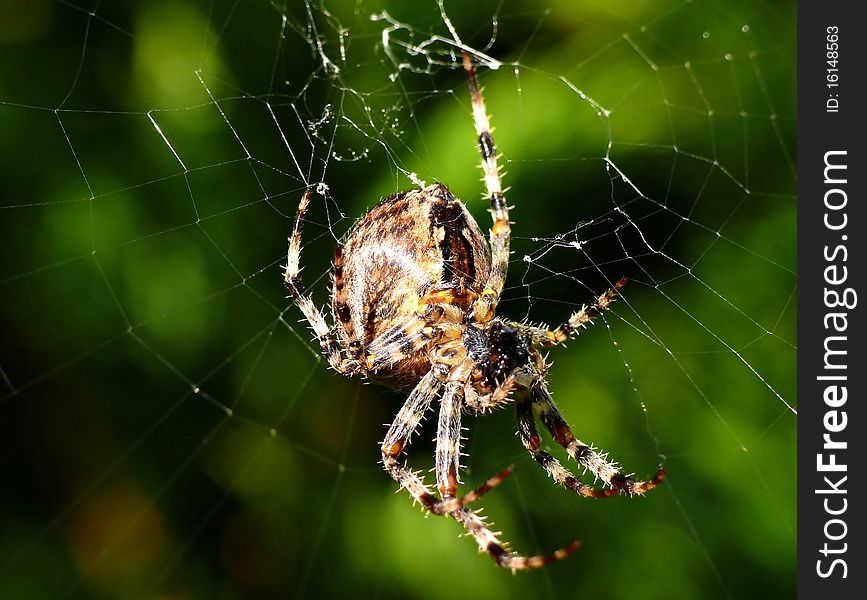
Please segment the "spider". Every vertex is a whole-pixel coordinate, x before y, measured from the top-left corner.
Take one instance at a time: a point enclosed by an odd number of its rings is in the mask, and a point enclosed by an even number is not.
[[[547,365],[540,349],[555,346],[575,335],[613,302],[626,279],[620,280],[557,327],[550,330],[495,317],[495,310],[505,283],[509,256],[510,221],[485,104],[468,54],[463,52],[463,66],[467,74],[486,190],[493,219],[488,244],[466,206],[439,183],[387,197],[359,220],[336,249],[331,307],[336,324],[336,337],[300,282],[300,250],[302,227],[311,194],[309,187],[301,198],[289,245],[285,283],[316,336],[329,365],[344,376],[362,375],[398,389],[411,390],[381,444],[382,465],[389,475],[430,513],[454,517],[498,565],[515,570],[534,568],[563,558],[579,546],[575,541],[548,555],[522,556],[512,554],[470,504],[509,476],[511,466],[462,498],[459,494],[461,412],[486,413],[516,398],[518,433],[525,448],[559,485],[579,495],[596,498],[624,494],[643,494],[657,486],[664,476],[662,466],[650,481],[637,481],[619,471],[617,465],[574,436],[549,393],[545,380]],[[435,457],[436,496],[420,475],[398,460],[435,398],[440,398]],[[608,486],[601,491],[583,483],[552,455],[542,449],[534,414],[569,456]]]

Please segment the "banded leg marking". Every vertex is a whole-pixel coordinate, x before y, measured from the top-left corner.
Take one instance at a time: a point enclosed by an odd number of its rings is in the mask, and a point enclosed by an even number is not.
[[[436,459],[435,466],[437,485],[441,497],[445,499],[455,497],[460,479],[461,420],[462,398],[460,392],[460,382],[451,382],[446,385],[446,389],[441,399],[436,442]]]
[[[474,304],[474,315],[477,321],[486,322],[493,317],[493,311],[505,285],[509,256],[510,228],[509,213],[502,187],[496,149],[483,97],[475,77],[475,71],[465,50],[462,54],[464,68],[468,78],[475,126],[478,137],[481,162],[487,194],[490,203],[493,222],[489,237],[492,257],[491,272],[486,288],[481,296]]]
[[[602,498],[617,495],[618,491],[613,489],[605,490],[597,490],[579,480],[569,469],[565,467],[551,454],[541,449],[541,440],[536,428],[531,401],[529,397],[524,397],[517,404],[517,410],[518,430],[522,443],[534,459],[545,469],[555,482],[568,490],[586,497]]]
[[[412,392],[394,420],[381,445],[382,458],[384,468],[400,486],[408,491],[414,500],[422,504],[428,511],[439,515],[450,514],[473,502],[498,485],[511,473],[511,469],[507,469],[486,481],[482,486],[460,498],[450,496],[439,501],[418,473],[399,463],[397,459],[409,442],[412,434],[417,428],[442,386],[436,371],[432,370],[423,378]]]
[[[303,194],[298,207],[292,234],[290,238],[284,277],[285,285],[289,290],[296,304],[301,310],[316,336],[323,353],[331,367],[343,375],[350,376],[357,371],[358,365],[354,360],[343,357],[338,344],[322,313],[314,304],[311,298],[306,292],[300,277],[300,249],[303,221],[308,207],[311,191],[308,187]]]
[[[474,537],[481,552],[487,552],[499,566],[514,570],[524,570],[538,568],[555,561],[562,560],[578,548],[581,544],[576,540],[548,555],[541,555],[528,557],[512,554],[489,527],[485,520],[479,513],[468,508],[463,508],[450,515],[463,526],[468,533]]]
[[[657,487],[665,477],[665,470],[660,466],[653,479],[646,481],[636,481],[631,477],[623,474],[616,463],[608,461],[606,456],[598,453],[588,445],[574,437],[571,429],[559,411],[546,387],[542,384],[532,387],[531,394],[532,402],[539,415],[540,420],[550,432],[558,444],[565,448],[567,454],[609,486],[611,490],[596,492],[605,496],[620,492],[630,495],[636,494],[641,495]]]
[[[613,303],[619,294],[619,290],[627,283],[627,278],[620,278],[614,286],[599,296],[590,304],[573,313],[568,320],[552,330],[534,327],[526,328],[534,343],[544,347],[550,347],[563,343],[575,335],[589,324]]]

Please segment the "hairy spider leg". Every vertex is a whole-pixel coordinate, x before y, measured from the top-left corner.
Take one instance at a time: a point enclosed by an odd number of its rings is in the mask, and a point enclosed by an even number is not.
[[[461,382],[451,381],[446,384],[440,404],[437,435],[436,439],[435,468],[438,491],[443,498],[455,497],[460,479],[461,413],[462,409]]]
[[[413,390],[392,423],[381,445],[382,459],[384,468],[400,486],[408,491],[415,501],[419,502],[429,511],[438,515],[449,514],[476,500],[502,482],[512,471],[507,469],[488,480],[476,490],[460,498],[448,497],[438,500],[420,476],[397,460],[420,423],[442,386],[440,379],[442,371],[432,370],[424,376]]]
[[[482,395],[475,390],[473,382],[468,381],[464,387],[465,401],[465,405],[471,410],[476,413],[483,413],[490,412],[506,404],[511,400],[510,396],[512,392],[517,384],[517,378],[514,374],[510,374],[493,390],[490,393]]]
[[[365,367],[371,371],[389,366],[415,353],[432,340],[443,342],[451,338],[460,338],[462,332],[459,326],[464,316],[458,307],[442,303],[432,303],[435,299],[429,294],[419,300],[421,308],[405,320],[377,337],[364,349],[366,354]]]
[[[438,426],[436,453],[436,473],[438,488],[445,501],[456,496],[457,492],[461,435],[460,428],[462,403],[460,382],[449,382],[441,399]],[[475,538],[481,551],[487,552],[498,565],[516,570],[536,568],[568,556],[579,545],[575,541],[549,555],[526,557],[512,554],[491,529],[479,512],[463,507],[449,514],[457,521]],[[492,482],[500,483],[503,473],[491,479],[477,491],[482,493],[493,487]],[[511,468],[503,472],[510,473]]]
[[[539,327],[530,327],[522,325],[518,325],[524,333],[529,335],[534,346],[550,347],[561,344],[577,334],[589,324],[592,324],[594,318],[600,316],[619,295],[619,291],[627,282],[627,278],[620,278],[614,286],[596,298],[588,305],[583,306],[580,310],[574,312],[567,321],[551,330]]]
[[[311,191],[308,187],[302,195],[297,211],[293,231],[289,241],[287,260],[284,277],[285,283],[295,302],[301,310],[317,338],[323,353],[332,368],[343,375],[350,376],[357,372],[359,366],[355,360],[343,356],[330,328],[320,310],[316,307],[307,293],[300,278],[300,248],[303,223],[309,203]]]
[[[425,336],[425,328],[428,324],[425,319],[424,315],[417,312],[401,323],[384,332],[364,348],[365,360],[365,368],[369,371],[375,371],[398,362],[420,351],[431,339]]]
[[[496,150],[482,93],[476,81],[474,68],[466,51],[462,51],[463,65],[469,81],[474,121],[478,139],[485,185],[491,208],[493,223],[489,238],[492,262],[490,275],[485,289],[473,306],[473,317],[476,322],[484,323],[493,318],[495,308],[505,284],[509,259],[510,225],[508,208],[502,188]]]
[[[604,490],[597,490],[579,480],[569,469],[565,467],[551,454],[541,449],[541,439],[537,432],[530,397],[526,396],[517,402],[517,412],[518,432],[524,446],[535,460],[544,468],[557,484],[573,492],[587,497],[602,498],[617,495],[618,491],[614,489]]]
[[[454,512],[451,516],[463,526],[469,534],[473,536],[476,541],[481,552],[487,552],[499,566],[514,570],[524,570],[542,567],[550,563],[564,559],[580,546],[580,542],[576,540],[548,555],[540,555],[527,557],[513,554],[507,549],[507,545],[499,540],[496,533],[491,530],[489,525],[483,517],[477,512],[466,507]]]
[[[438,436],[437,449],[437,479],[446,485],[443,500],[437,500],[429,488],[417,473],[398,463],[397,459],[442,387],[437,371],[431,370],[417,385],[397,415],[382,443],[382,459],[385,470],[417,501],[434,514],[450,516],[463,526],[467,532],[475,538],[481,551],[487,552],[499,565],[516,570],[535,568],[566,557],[578,547],[577,540],[549,555],[526,557],[512,554],[476,511],[470,510],[467,506],[498,485],[512,472],[510,467],[488,480],[482,486],[460,498],[456,497],[458,463],[460,436],[460,387],[447,384],[447,389],[442,400],[439,424],[448,430],[448,434]],[[443,447],[444,437],[451,440]],[[453,484],[454,490],[449,489]]]
[[[660,466],[653,479],[646,481],[636,481],[620,471],[616,463],[611,462],[574,436],[570,427],[561,414],[546,387],[541,382],[531,388],[530,395],[534,410],[538,413],[541,421],[552,435],[556,442],[566,449],[567,454],[605,483],[611,487],[609,491],[597,492],[603,496],[619,492],[631,495],[636,494],[641,495],[655,488],[665,477],[665,470]]]
[[[590,447],[575,438],[568,424],[560,413],[547,388],[540,380],[531,390],[531,398],[522,399],[517,405],[519,434],[525,447],[536,460],[558,484],[576,493],[590,497],[610,497],[621,492],[641,495],[657,486],[666,474],[661,466],[651,481],[636,481],[622,474],[614,463],[609,462]],[[533,344],[550,347],[559,344],[568,339],[602,313],[616,298],[620,290],[628,281],[622,277],[613,287],[599,296],[590,304],[573,313],[569,320],[552,330],[523,326],[521,330],[530,335]],[[566,449],[570,457],[574,459],[611,487],[607,490],[597,490],[581,482],[554,457],[540,448],[540,440],[535,425],[533,414],[534,404],[541,420],[557,442]],[[542,371],[543,364],[536,367]]]

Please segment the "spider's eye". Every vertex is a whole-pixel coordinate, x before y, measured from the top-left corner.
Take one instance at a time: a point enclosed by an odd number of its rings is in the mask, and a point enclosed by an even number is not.
[[[519,330],[500,321],[495,320],[490,322],[486,328],[489,350],[489,359],[486,374],[489,378],[498,383],[505,379],[515,369],[528,363],[530,359],[530,349],[528,341],[519,334]]]

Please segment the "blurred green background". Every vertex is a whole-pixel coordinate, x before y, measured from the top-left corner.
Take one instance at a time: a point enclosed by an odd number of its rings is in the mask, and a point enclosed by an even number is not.
[[[443,181],[487,227],[466,82],[436,2],[170,1],[72,2],[0,1],[0,154],[2,158],[0,294],[3,341],[0,357],[0,598],[599,597],[703,598],[792,597],[795,583],[795,341],[794,4],[790,3],[491,1],[444,4],[451,24],[464,43],[503,64],[479,69],[514,211],[513,261],[501,315],[556,323],[623,274],[632,280],[603,323],[551,355],[550,389],[577,433],[644,478],[662,461],[670,473],[665,485],[643,498],[588,501],[555,488],[516,440],[512,409],[465,419],[468,487],[513,463],[515,474],[480,503],[516,551],[540,554],[580,537],[584,547],[563,562],[517,576],[496,568],[450,520],[425,517],[380,469],[377,445],[404,397],[327,371],[281,284],[281,267],[297,201],[306,185],[318,185],[305,231],[304,278],[319,304],[326,304],[335,239],[380,198],[422,181]],[[411,465],[431,467],[435,419],[430,417],[409,450]]]

